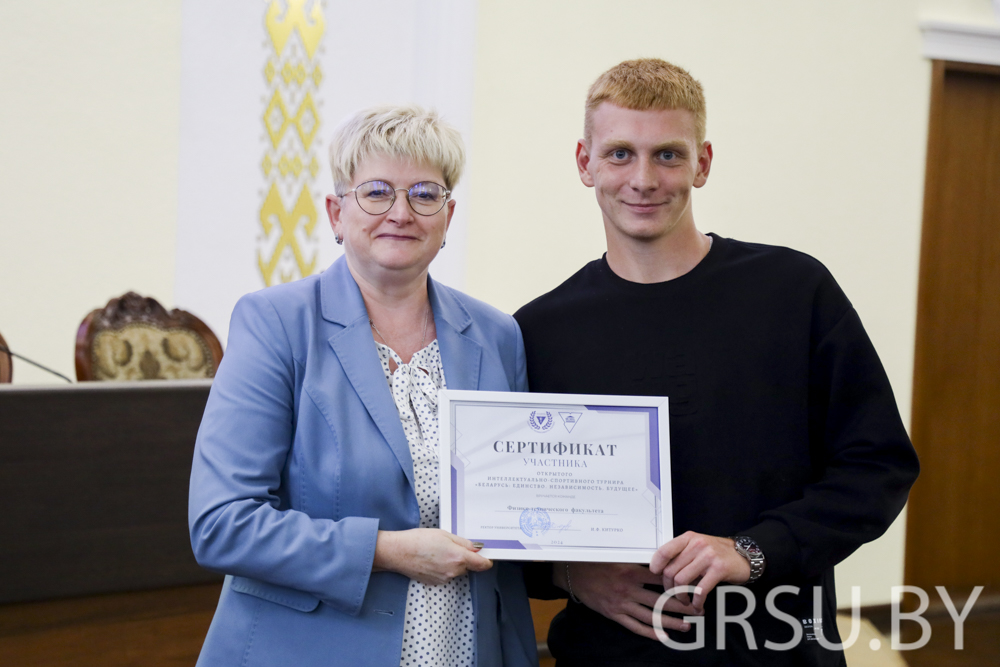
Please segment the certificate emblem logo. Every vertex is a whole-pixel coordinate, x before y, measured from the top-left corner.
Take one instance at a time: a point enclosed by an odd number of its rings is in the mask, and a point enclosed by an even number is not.
[[[545,432],[551,429],[553,425],[553,417],[551,412],[532,411],[529,416],[528,423],[531,428],[537,432]]]
[[[523,511],[520,517],[520,526],[522,531],[529,537],[536,538],[545,535],[551,526],[551,520],[547,511],[541,508],[528,508]]]
[[[577,425],[582,415],[582,412],[558,412],[568,432],[572,432],[573,428]]]

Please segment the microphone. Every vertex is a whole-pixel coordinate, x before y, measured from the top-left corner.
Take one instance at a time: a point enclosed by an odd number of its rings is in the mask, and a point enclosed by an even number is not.
[[[56,376],[71,384],[74,382],[71,379],[43,365],[25,357],[11,351],[7,346],[0,344],[0,353],[5,353],[10,356],[20,359],[32,365]]]

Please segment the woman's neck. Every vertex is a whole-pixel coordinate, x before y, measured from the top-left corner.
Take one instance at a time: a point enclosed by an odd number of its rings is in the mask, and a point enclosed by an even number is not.
[[[417,279],[395,282],[381,280],[377,277],[368,277],[354,270],[348,261],[348,266],[360,289],[370,320],[374,340],[390,347],[407,364],[413,355],[436,337],[436,329],[430,307],[427,285],[428,277],[426,270]]]

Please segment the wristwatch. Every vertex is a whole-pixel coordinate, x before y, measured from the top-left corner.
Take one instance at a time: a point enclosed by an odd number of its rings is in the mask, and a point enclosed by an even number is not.
[[[732,538],[735,543],[735,550],[742,556],[747,559],[750,565],[750,576],[746,583],[749,584],[758,580],[763,573],[766,565],[766,561],[763,553],[755,541],[749,537],[745,536],[737,536]]]

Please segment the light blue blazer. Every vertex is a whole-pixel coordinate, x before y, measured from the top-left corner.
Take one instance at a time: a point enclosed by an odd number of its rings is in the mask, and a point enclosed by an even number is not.
[[[197,439],[190,486],[189,522],[194,553],[201,566],[228,574],[198,664],[214,667],[369,665],[399,666],[408,579],[397,573],[371,571],[378,531],[417,528],[420,522],[409,447],[379,361],[359,289],[342,257],[321,275],[243,296],[233,312],[226,354],[214,381]],[[450,389],[526,390],[525,358],[520,330],[511,316],[429,279],[429,293],[447,385]],[[471,574],[477,664],[481,666],[538,665],[530,610],[519,565],[497,561],[489,571]]]

